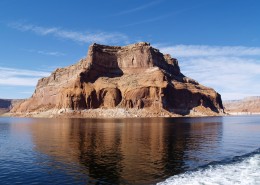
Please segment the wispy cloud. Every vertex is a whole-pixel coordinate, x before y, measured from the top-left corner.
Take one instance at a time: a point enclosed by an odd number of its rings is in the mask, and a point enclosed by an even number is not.
[[[95,42],[100,43],[115,43],[124,42],[124,43],[128,42],[128,37],[125,35],[121,33],[117,33],[99,32],[83,32],[71,31],[67,30],[57,27],[44,27],[36,25],[30,24],[16,23],[12,23],[8,25],[15,29],[22,31],[26,31],[34,33],[43,36],[52,36],[63,39],[71,40],[75,42],[82,43],[91,43]]]
[[[151,18],[142,20],[141,21],[137,21],[133,23],[127,24],[120,27],[129,27],[142,24],[154,22],[165,19],[168,17],[180,14],[188,11],[202,7],[205,4],[199,4],[199,5],[192,7],[181,9],[168,13]]]
[[[158,0],[156,1],[155,1],[142,5],[139,6],[131,9],[125,10],[115,14],[113,15],[115,16],[127,14],[135,12],[146,9],[150,7],[154,6],[164,1],[162,0]]]
[[[177,45],[175,46],[162,46],[161,49],[162,51],[167,53],[171,53],[178,57],[201,57],[201,56],[205,57],[212,56],[260,56],[260,47],[254,47],[234,46],[217,46],[197,45]]]
[[[39,78],[49,76],[50,74],[50,72],[40,71],[30,70],[18,69],[12,68],[0,67],[0,85],[17,86],[35,86],[37,83],[39,79]]]
[[[141,21],[139,21],[132,23],[121,26],[122,28],[125,27],[129,27],[142,24],[153,22],[161,20],[170,16],[174,14],[171,13],[170,14],[166,14],[152,18],[143,20]]]
[[[232,46],[213,46],[180,45],[175,46],[166,46],[168,47],[159,46],[160,50],[164,53],[168,53],[175,57],[179,59],[182,72],[186,75],[191,77],[197,80],[202,84],[213,88],[217,90],[222,96],[224,100],[231,99],[239,99],[247,96],[251,96],[260,95],[260,83],[258,83],[260,80],[260,48],[256,47]]]
[[[32,53],[36,53],[41,55],[54,56],[58,57],[61,56],[65,56],[66,54],[61,52],[55,51],[48,51],[38,50],[30,49],[26,49],[24,50]]]

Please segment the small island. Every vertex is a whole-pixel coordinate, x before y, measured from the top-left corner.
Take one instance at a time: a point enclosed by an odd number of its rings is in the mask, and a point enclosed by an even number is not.
[[[188,116],[212,116],[224,114],[224,109],[222,104],[221,95],[211,88],[203,86],[196,81],[182,74],[177,59],[173,58],[168,54],[163,54],[157,49],[152,47],[149,43],[144,42],[140,42],[135,44],[124,46],[107,46],[94,43],[89,48],[87,57],[75,64],[65,68],[58,68],[48,77],[40,79],[31,98],[22,101],[14,105],[9,114],[10,116],[33,117],[137,117],[165,117]]]

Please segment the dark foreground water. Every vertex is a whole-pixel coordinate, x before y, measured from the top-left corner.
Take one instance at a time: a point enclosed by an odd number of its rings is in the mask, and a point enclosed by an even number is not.
[[[224,117],[202,118],[173,118],[133,119],[34,119],[12,118],[0,118],[0,184],[57,184],[61,185],[66,184],[153,184],[157,183],[170,184],[260,184],[260,117],[252,116],[250,117]]]

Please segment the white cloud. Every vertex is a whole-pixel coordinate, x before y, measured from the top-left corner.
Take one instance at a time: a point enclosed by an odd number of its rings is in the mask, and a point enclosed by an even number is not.
[[[0,85],[19,86],[35,86],[37,83],[39,79],[39,78],[49,76],[50,74],[49,72],[39,71],[30,70],[18,69],[12,68],[0,67]]]
[[[27,31],[32,32],[39,35],[45,36],[50,35],[59,38],[66,39],[81,43],[91,43],[95,42],[100,43],[111,43],[128,42],[128,37],[125,35],[121,33],[117,33],[99,32],[84,32],[86,33],[81,32],[65,30],[57,27],[43,27],[35,25],[29,24],[15,23],[11,23],[13,24],[9,24],[9,26],[18,30],[23,31]]]
[[[186,75],[198,81],[202,84],[213,88],[219,92],[224,100],[231,99],[240,99],[247,96],[253,96],[260,95],[260,48],[254,47],[232,46],[234,47],[226,46],[214,46],[179,45],[175,46],[159,47],[163,53],[168,53],[177,58],[181,67],[181,71]]]

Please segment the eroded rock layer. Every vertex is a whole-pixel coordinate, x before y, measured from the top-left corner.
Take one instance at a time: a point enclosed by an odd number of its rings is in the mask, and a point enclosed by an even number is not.
[[[177,59],[172,58],[170,55],[160,53],[158,49],[151,47],[149,43],[143,42],[122,47],[116,46],[107,46],[96,44],[91,45],[86,58],[81,60],[77,64],[64,68],[60,68],[53,72],[49,77],[40,79],[38,83],[35,91],[31,98],[19,104],[12,109],[12,113],[19,113],[38,112],[53,109],[59,110],[63,109],[68,110],[84,110],[101,108],[108,109],[114,108],[133,109],[146,109],[160,112],[163,111],[185,115],[197,110],[203,110],[199,108],[205,108],[213,112],[218,113],[223,111],[221,96],[211,88],[200,85],[198,82],[183,75],[180,70]]]
[[[252,97],[247,97],[243,99],[240,100],[236,100],[224,101],[224,105],[227,112],[230,113],[245,114],[258,113],[259,115],[260,111],[260,96],[250,96]]]

